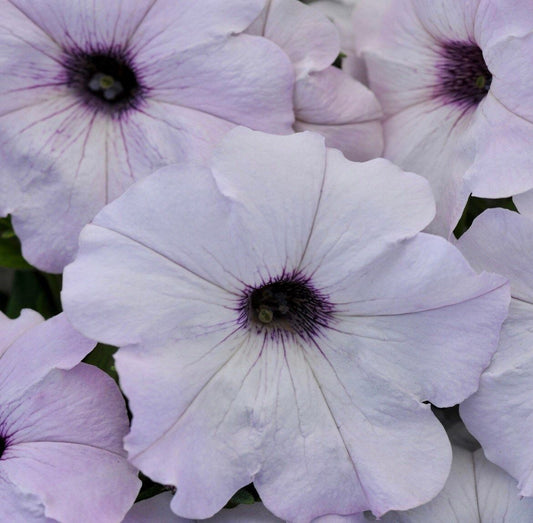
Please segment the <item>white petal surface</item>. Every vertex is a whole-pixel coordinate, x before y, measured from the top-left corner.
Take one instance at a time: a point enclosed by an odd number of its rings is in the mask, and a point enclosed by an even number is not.
[[[298,131],[309,130],[321,133],[326,139],[326,146],[340,149],[348,159],[355,161],[365,161],[380,156],[383,150],[383,133],[380,121],[381,109],[374,95],[370,90],[335,67],[331,66],[319,72],[312,73],[298,81],[295,86],[295,106],[296,122],[294,128]]]
[[[449,238],[462,213],[470,192],[463,182],[463,176],[474,160],[474,142],[469,128],[471,116],[456,108],[428,102],[412,106],[394,115],[384,122],[385,144],[384,156],[405,169],[422,175],[430,182],[437,204],[437,216],[427,231]]]
[[[488,198],[500,198],[523,192],[533,188],[533,160],[530,155],[522,153],[530,145],[533,134],[533,122],[519,114],[515,114],[490,93],[477,108],[472,124],[471,135],[475,137],[476,143],[476,153],[475,162],[467,173],[465,179],[471,192],[476,196]]]
[[[316,275],[317,283],[330,285],[339,273],[339,266],[349,267],[354,273],[372,261],[385,250],[386,246],[414,235],[426,226],[434,217],[434,201],[428,184],[423,178],[401,171],[398,167],[383,159],[377,159],[364,163],[349,162],[339,151],[328,149],[327,154],[327,166],[311,234],[300,267],[310,274]]]
[[[430,522],[435,523],[489,523],[485,519],[480,520],[478,503],[480,501],[476,487],[476,472],[474,468],[474,456],[470,451],[457,447],[453,447],[453,456],[450,474],[442,491],[431,501],[419,507],[403,512],[392,512],[384,515],[382,519],[383,523],[426,523]]]
[[[533,305],[533,270],[531,264],[531,253],[533,253],[533,220],[511,211],[497,208],[484,211],[461,237],[457,242],[457,246],[476,270],[487,270],[501,274],[510,279],[512,296]]]
[[[266,39],[248,35],[241,35],[224,41],[212,43],[180,54],[178,59],[173,54],[166,59],[156,56],[145,57],[140,53],[138,60],[148,85],[153,86],[150,95],[152,99],[210,114],[227,121],[272,133],[290,133],[293,121],[292,96],[294,76],[291,64],[284,53],[274,44]]]
[[[27,493],[22,492],[17,486],[12,483],[0,471],[0,517],[2,521],[13,523],[56,523],[47,519],[44,514],[44,507],[37,496]]]
[[[320,13],[296,0],[268,0],[267,4],[261,15],[247,31],[253,34],[262,35],[275,43],[287,53],[294,67],[297,78],[301,78],[311,71],[319,71],[330,65],[335,59],[339,52],[339,38],[338,33],[333,23]]]
[[[533,222],[522,215],[501,209],[492,209],[485,212],[475,220],[473,226],[459,239],[458,246],[476,267],[487,267],[492,270],[497,270],[510,278],[513,297],[508,318],[503,326],[499,348],[491,365],[482,376],[479,391],[461,405],[461,415],[468,428],[482,445],[488,458],[500,466],[518,480],[521,495],[533,496],[533,464],[529,434],[533,427],[532,415],[533,401],[531,378],[533,374],[533,356],[530,351],[533,341],[531,326],[533,319],[533,272],[529,263],[532,244]]]
[[[442,428],[427,407],[402,390],[396,389],[380,376],[367,372],[352,347],[349,335],[327,335],[327,339],[318,340],[317,346],[301,347],[305,350],[287,350],[287,367],[291,373],[293,392],[287,387],[286,402],[279,401],[279,428],[267,451],[273,456],[256,479],[255,484],[267,508],[290,520],[302,522],[325,513],[350,514],[370,509],[378,516],[394,507],[412,507],[432,498],[441,489],[447,475],[451,458],[449,444]],[[281,418],[286,420],[282,427]]]
[[[530,191],[527,191],[523,193],[513,196],[513,201],[515,205],[520,213],[527,216],[533,220],[533,190]]]
[[[239,488],[251,482],[261,463],[263,437],[274,429],[255,406],[258,401],[261,405],[261,394],[267,387],[267,393],[275,394],[275,390],[267,379],[276,369],[267,366],[265,358],[261,358],[261,344],[255,336],[248,341],[248,332],[235,339],[231,339],[216,346],[206,344],[210,340],[186,341],[183,345],[167,343],[165,347],[155,349],[156,353],[165,351],[164,357],[156,358],[153,350],[144,346],[145,359],[133,358],[129,348],[121,350],[116,359],[119,373],[127,378],[122,382],[133,412],[139,412],[125,443],[131,461],[156,481],[178,486],[172,502],[172,510],[181,516],[203,518],[216,514]],[[145,416],[147,394],[138,387],[138,365],[145,360],[153,368],[158,364],[162,381],[157,387],[163,387],[159,391],[158,409]],[[180,356],[189,346],[199,349],[205,344],[210,357],[204,358],[201,352],[187,367],[182,365]],[[157,413],[173,400],[175,404],[170,413],[174,418],[170,427],[164,422],[171,417],[167,414],[160,425]],[[142,434],[151,423],[159,429],[159,437],[154,441],[143,440]],[[173,364],[174,378],[170,388],[164,389],[169,380],[168,373],[161,372],[161,364],[166,361]],[[173,394],[177,387],[185,386],[193,380],[196,384],[182,396]],[[180,384],[178,376],[182,376],[185,380]]]

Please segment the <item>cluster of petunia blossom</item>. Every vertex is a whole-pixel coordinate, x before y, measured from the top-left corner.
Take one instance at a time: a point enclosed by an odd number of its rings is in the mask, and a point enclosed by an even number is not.
[[[26,260],[40,271],[63,274],[62,313],[47,320],[27,309],[16,320],[0,314],[0,520],[13,522],[248,523],[479,522],[533,522],[533,315],[533,158],[526,147],[533,137],[533,99],[528,86],[528,58],[533,41],[533,12],[528,0],[464,0],[320,0],[314,8],[295,0],[90,0],[0,0],[0,215],[9,216]],[[96,365],[82,362],[98,342],[115,347],[116,382]],[[469,197],[514,199],[505,209],[485,210],[466,231]]]

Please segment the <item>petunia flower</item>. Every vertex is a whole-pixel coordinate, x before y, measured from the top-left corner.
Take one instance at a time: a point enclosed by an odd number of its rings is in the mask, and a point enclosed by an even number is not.
[[[367,65],[370,85],[384,109],[385,156],[405,169],[421,174],[429,180],[437,200],[437,215],[429,230],[449,237],[461,215],[469,194],[486,198],[502,198],[533,189],[533,155],[525,154],[533,138],[533,105],[529,87],[533,80],[533,72],[529,65],[533,47],[533,12],[529,0],[518,0],[512,3],[500,0],[361,0],[354,12],[354,36],[358,50],[363,52]],[[375,24],[374,16],[382,10],[381,24]]]
[[[231,509],[223,509],[211,518],[200,520],[194,520],[177,516],[170,508],[172,496],[172,492],[166,492],[157,495],[145,500],[135,503],[124,519],[122,523],[204,523],[282,523],[282,520],[276,517],[267,510],[262,503],[254,503],[250,505],[243,504]]]
[[[381,156],[383,149],[382,110],[374,94],[365,86],[344,72],[331,65],[340,53],[339,36],[334,24],[318,11],[295,0],[268,0],[262,13],[246,31],[252,34],[261,35],[273,41],[285,51],[293,63],[296,79],[294,94],[295,131],[311,130],[325,135],[327,145],[341,150],[349,160],[364,161]]]
[[[126,459],[121,440],[129,428],[124,401],[118,388],[112,379],[95,367],[78,362],[93,348],[94,342],[84,338],[72,328],[63,314],[44,322],[38,313],[25,309],[17,320],[11,320],[0,313],[0,500],[0,520],[11,523],[48,522],[116,522],[121,520],[133,503],[140,485],[136,472]]]
[[[487,458],[501,467],[518,480],[518,487],[523,496],[533,496],[533,444],[530,436],[533,429],[533,291],[533,221],[516,213],[500,209],[490,209],[476,219],[471,227],[458,241],[459,247],[475,268],[495,271],[510,278],[512,299],[508,318],[503,325],[500,345],[489,368],[482,374],[479,391],[461,405],[461,415],[470,432],[478,439],[485,451]]]
[[[394,508],[410,508],[430,500],[444,486],[451,460],[451,449],[444,430],[424,401],[450,407],[474,392],[495,348],[509,300],[507,286],[502,276],[475,273],[454,246],[439,237],[417,233],[433,219],[434,205],[428,182],[381,159],[363,163],[350,162],[337,150],[325,148],[323,137],[309,132],[277,137],[241,128],[231,131],[216,150],[209,167],[170,166],[145,179],[100,212],[81,234],[79,257],[65,269],[62,298],[66,313],[80,332],[117,346],[116,365],[133,414],[132,428],[124,443],[132,463],[158,482],[178,487],[170,508],[181,517],[204,518],[215,514],[239,488],[253,481],[266,508],[280,518],[302,523],[327,514],[350,515],[369,509],[378,516]]]
[[[11,213],[15,230],[22,242],[23,254],[32,264],[48,272],[60,272],[75,255],[79,231],[105,204],[120,195],[130,184],[164,165],[189,159],[201,160],[209,157],[214,143],[237,124],[273,133],[291,133],[294,119],[292,102],[294,74],[287,56],[269,40],[240,33],[260,14],[264,0],[140,0],[133,2],[102,0],[74,2],[70,0],[0,0],[0,153],[2,160],[0,182],[0,215]]]
[[[454,447],[452,465],[450,475],[443,490],[435,499],[420,507],[404,512],[390,512],[379,520],[384,523],[524,523],[533,521],[533,499],[521,498],[514,480],[508,474],[485,458],[482,448],[473,452],[459,447]],[[375,519],[368,516],[367,521]]]

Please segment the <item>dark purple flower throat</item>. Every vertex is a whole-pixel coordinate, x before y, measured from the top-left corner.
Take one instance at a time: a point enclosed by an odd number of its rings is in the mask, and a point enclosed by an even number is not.
[[[247,289],[241,301],[239,324],[255,329],[259,332],[269,333],[274,339],[288,335],[296,335],[304,339],[308,340],[318,335],[322,329],[328,327],[332,321],[334,309],[327,297],[313,287],[309,279],[297,274],[292,274],[273,279],[255,288]]]
[[[446,103],[454,103],[466,108],[476,107],[486,95],[491,85],[492,76],[485,63],[481,49],[475,43],[469,42],[451,41],[441,44],[441,59],[437,65],[439,76],[439,81],[435,87],[437,97],[444,99]]]
[[[69,87],[73,88],[86,104],[95,109],[112,114],[119,114],[129,109],[135,108],[142,98],[143,89],[139,81],[138,75],[127,52],[120,49],[114,49],[87,51],[76,49],[65,53],[64,65],[67,76],[66,82]]]

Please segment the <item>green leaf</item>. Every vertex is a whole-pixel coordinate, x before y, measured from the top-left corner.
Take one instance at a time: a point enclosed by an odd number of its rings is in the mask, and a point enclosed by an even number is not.
[[[15,318],[19,316],[22,309],[29,308],[37,311],[47,319],[61,312],[61,304],[59,295],[61,284],[61,276],[48,274],[33,270],[28,271],[20,270],[15,270],[11,292],[5,307],[5,312],[8,317]]]
[[[224,508],[233,508],[241,504],[252,504],[260,500],[252,484],[242,488],[233,495]]]
[[[0,221],[0,266],[8,268],[23,270],[31,270],[32,266],[24,259],[21,253],[21,247],[20,242],[13,231],[7,218],[2,218]]]
[[[94,365],[102,370],[112,377],[118,383],[118,375],[115,367],[113,354],[118,350],[116,347],[99,343],[91,353],[90,353],[84,358],[83,362]]]

